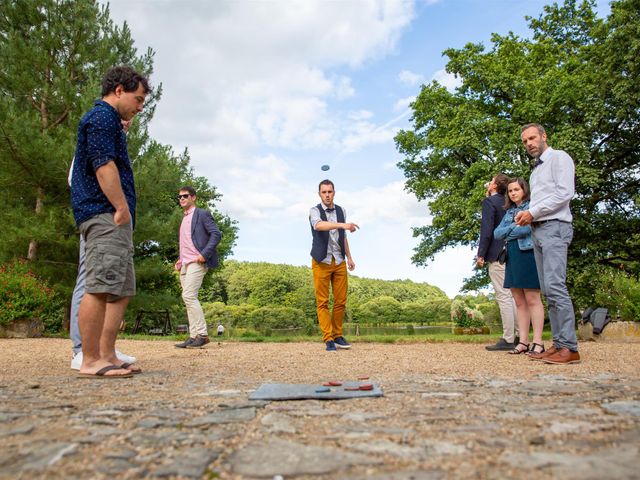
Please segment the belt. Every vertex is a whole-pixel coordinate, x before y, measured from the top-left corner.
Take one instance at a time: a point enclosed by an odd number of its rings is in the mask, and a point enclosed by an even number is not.
[[[557,219],[549,219],[547,220],[537,221],[533,221],[531,224],[532,226],[537,227],[541,226],[547,223],[552,222],[570,223],[572,222],[568,222]]]

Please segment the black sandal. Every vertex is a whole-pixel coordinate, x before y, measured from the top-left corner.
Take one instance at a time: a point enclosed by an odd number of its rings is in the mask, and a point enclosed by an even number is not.
[[[544,344],[533,343],[532,342],[531,347],[528,352],[526,352],[527,355],[534,354],[540,354],[545,352],[545,349]],[[536,351],[536,347],[540,347],[541,349],[540,351]]]
[[[507,353],[516,355],[518,354],[522,354],[529,351],[529,344],[524,344],[526,343],[519,342],[516,347],[511,350]],[[525,349],[523,350],[519,350],[517,347],[517,346],[521,345],[525,346]]]

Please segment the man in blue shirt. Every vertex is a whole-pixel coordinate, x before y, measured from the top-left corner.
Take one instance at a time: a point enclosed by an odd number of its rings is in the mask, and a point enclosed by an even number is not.
[[[83,357],[79,376],[95,378],[121,378],[140,372],[139,368],[123,362],[116,357],[115,344],[118,330],[130,297],[135,295],[135,275],[133,267],[133,252],[132,231],[135,220],[136,197],[133,174],[127,150],[126,136],[121,122],[130,120],[141,111],[150,88],[147,79],[128,66],[118,66],[109,70],[102,81],[102,100],[96,101],[93,108],[80,121],[71,185],[72,205],[75,220],[85,241],[86,257],[86,281],[85,294],[80,305],[79,318]]]
[[[531,225],[534,244],[534,252],[541,289],[546,298],[554,345],[545,352],[531,354],[529,358],[555,364],[580,363],[575,326],[575,315],[572,302],[566,286],[566,279],[568,248],[573,236],[572,219],[570,204],[575,192],[575,167],[572,159],[565,151],[552,149],[547,143],[547,134],[540,124],[528,124],[521,128],[521,138],[528,154],[535,159],[534,169],[530,177],[531,196],[529,209],[518,213],[514,219],[518,225]]]

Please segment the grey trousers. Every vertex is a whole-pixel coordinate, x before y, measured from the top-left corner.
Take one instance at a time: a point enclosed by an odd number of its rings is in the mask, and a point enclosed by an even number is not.
[[[82,351],[82,344],[78,321],[78,315],[81,302],[85,292],[86,273],[85,262],[85,242],[83,236],[80,234],[79,261],[77,278],[73,293],[70,314],[70,338],[72,342],[72,348],[74,353],[78,353]]]
[[[566,286],[567,257],[568,247],[571,242],[573,234],[573,229],[570,223],[554,220],[532,227],[532,235],[534,243],[534,253],[541,290],[547,301],[554,346],[559,349],[566,347],[573,351],[578,351],[575,323],[575,315],[572,302]]]

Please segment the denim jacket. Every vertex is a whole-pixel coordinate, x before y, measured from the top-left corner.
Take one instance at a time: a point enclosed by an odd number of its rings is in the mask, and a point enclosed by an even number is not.
[[[533,243],[530,226],[519,226],[515,224],[514,219],[519,211],[527,210],[529,205],[529,201],[525,201],[518,207],[513,207],[508,210],[499,225],[494,231],[494,237],[497,239],[503,239],[507,241],[517,239],[519,248],[522,251],[533,249]]]

